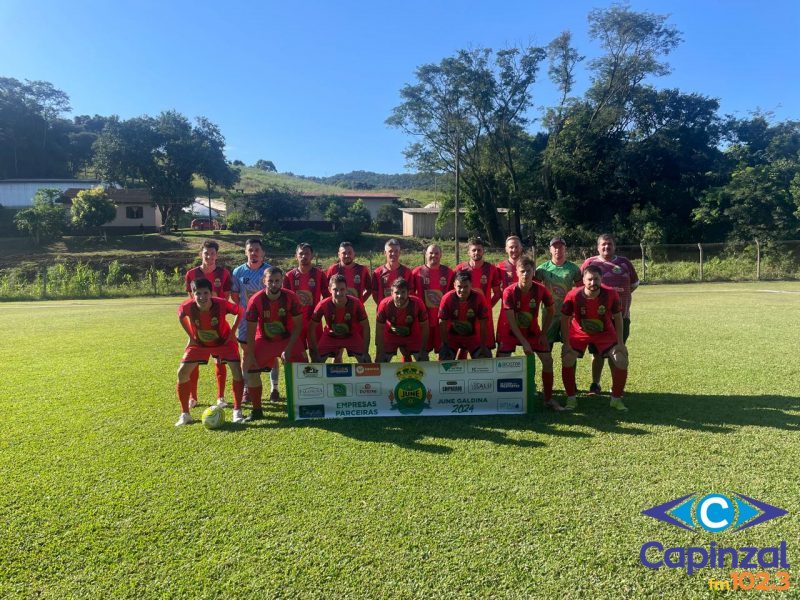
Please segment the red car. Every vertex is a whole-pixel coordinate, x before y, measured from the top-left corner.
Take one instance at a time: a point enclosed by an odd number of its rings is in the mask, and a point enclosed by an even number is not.
[[[215,219],[211,220],[207,218],[200,218],[196,219],[193,219],[190,226],[192,230],[219,230],[220,228],[219,222]]]

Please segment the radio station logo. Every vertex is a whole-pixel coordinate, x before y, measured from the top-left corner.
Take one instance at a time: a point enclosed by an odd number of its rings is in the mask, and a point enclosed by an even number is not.
[[[348,364],[325,364],[326,369],[326,373],[327,377],[348,377],[352,376],[352,365]]]
[[[523,382],[521,378],[515,378],[513,379],[498,379],[497,384],[497,388],[498,392],[504,393],[509,392],[522,392],[523,388]]]
[[[424,370],[412,364],[397,369],[396,376],[400,381],[388,395],[392,410],[397,410],[402,414],[419,414],[426,408],[430,408],[430,402],[432,394],[421,381],[424,375]]]

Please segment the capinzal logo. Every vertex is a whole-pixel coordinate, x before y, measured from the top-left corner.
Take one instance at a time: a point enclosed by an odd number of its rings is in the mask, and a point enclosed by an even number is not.
[[[736,493],[732,497],[714,493],[700,497],[696,492],[688,495],[672,500],[643,511],[642,514],[690,531],[701,529],[716,533],[731,529],[736,532],[787,514],[787,511],[758,500]]]

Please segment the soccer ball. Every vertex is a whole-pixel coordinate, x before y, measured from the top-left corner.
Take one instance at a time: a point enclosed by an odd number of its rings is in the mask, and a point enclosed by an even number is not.
[[[225,422],[225,414],[223,409],[218,406],[211,406],[204,411],[202,415],[202,423],[206,428],[211,430],[220,428]]]

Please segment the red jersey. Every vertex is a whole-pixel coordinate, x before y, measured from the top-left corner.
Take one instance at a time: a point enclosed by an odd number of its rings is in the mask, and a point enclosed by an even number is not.
[[[336,307],[332,297],[328,297],[320,301],[312,313],[311,320],[317,323],[321,323],[324,316],[325,324],[323,335],[327,334],[334,338],[347,338],[351,336],[363,336],[361,321],[368,318],[363,305],[359,299],[354,296],[348,295],[344,307]]]
[[[478,335],[479,331],[477,320],[484,320],[488,318],[489,312],[487,304],[482,296],[473,289],[465,302],[461,301],[454,289],[445,294],[441,301],[438,317],[440,321],[446,321],[450,322],[449,332],[455,335],[462,336]]]
[[[329,295],[328,282],[326,275],[322,270],[314,266],[308,272],[304,274],[300,272],[299,268],[295,268],[286,273],[284,281],[283,287],[294,292],[300,300],[305,318],[308,319],[321,299]]]
[[[516,264],[512,264],[509,259],[505,259],[497,264],[496,267],[500,274],[501,278],[501,286],[504,291],[509,286],[518,282],[518,278]]]
[[[633,289],[639,284],[639,278],[634,266],[629,259],[619,256],[613,256],[611,260],[607,261],[598,256],[587,258],[581,265],[581,272],[590,264],[598,266],[602,271],[601,281],[603,285],[613,289],[618,293],[624,318],[630,318],[630,309]]]
[[[267,290],[260,290],[250,298],[245,315],[247,321],[257,323],[257,327],[255,339],[265,338],[272,341],[285,339],[289,337],[292,329],[292,318],[302,314],[302,307],[298,296],[293,292],[285,288],[280,290],[279,297],[273,300],[268,297]]]
[[[396,269],[390,269],[385,265],[380,266],[374,270],[372,278],[372,296],[377,306],[381,300],[391,295],[391,285],[397,278],[402,277],[407,281],[409,288],[409,295],[415,295],[414,285],[412,271],[404,265],[400,264]]]
[[[550,307],[554,303],[552,295],[542,284],[534,281],[530,290],[525,292],[517,285],[507,287],[503,292],[502,309],[514,311],[517,324],[525,337],[538,336],[541,332],[538,319],[541,306]]]
[[[191,293],[191,282],[200,279],[205,279],[211,282],[212,286],[212,296],[223,298],[227,298],[231,292],[232,286],[232,281],[230,273],[225,267],[217,266],[212,272],[205,272],[201,265],[188,271],[185,276],[185,290]]]
[[[420,323],[428,321],[428,312],[422,301],[416,297],[409,295],[407,305],[402,308],[396,306],[392,297],[384,298],[379,305],[376,318],[377,325],[384,325],[385,332],[398,336],[405,337],[421,334]]]
[[[213,347],[220,346],[226,343],[231,330],[226,318],[227,314],[238,315],[244,313],[242,308],[222,298],[211,297],[212,305],[208,311],[201,311],[193,298],[181,303],[178,309],[178,319],[188,318],[195,337],[203,347]]]
[[[471,278],[473,290],[484,296],[490,307],[502,298],[502,279],[500,271],[493,265],[484,261],[480,268],[474,268],[467,262],[459,264],[455,269],[456,273],[467,270],[471,272]]]
[[[601,286],[598,296],[594,298],[587,298],[584,292],[584,288],[575,288],[569,292],[565,298],[561,308],[562,315],[573,317],[570,326],[570,331],[576,335],[586,335],[590,336],[614,333],[615,329],[612,319],[612,315],[620,313],[622,309],[619,297],[616,291],[605,286]]]
[[[337,262],[329,267],[326,273],[328,281],[335,275],[340,274],[344,275],[347,283],[347,293],[359,299],[363,304],[371,294],[372,290],[371,276],[369,269],[364,265],[353,263],[350,267],[346,267]]]
[[[412,273],[417,297],[424,301],[427,308],[431,311],[438,311],[443,295],[453,289],[454,272],[447,266],[441,265],[432,271],[426,264],[415,268]]]

